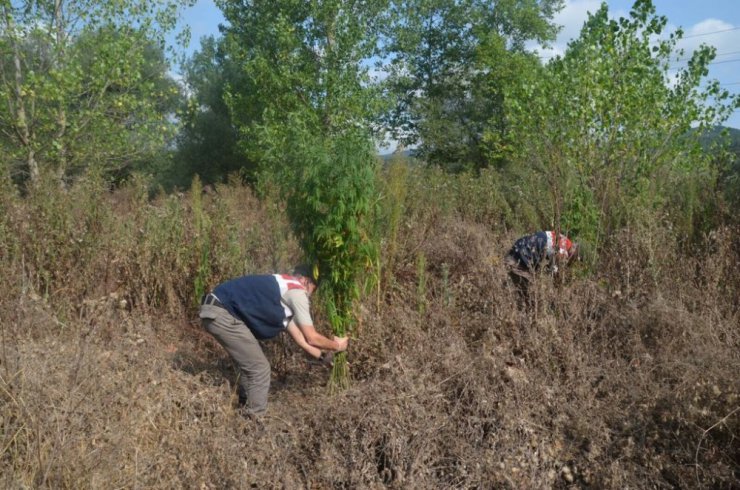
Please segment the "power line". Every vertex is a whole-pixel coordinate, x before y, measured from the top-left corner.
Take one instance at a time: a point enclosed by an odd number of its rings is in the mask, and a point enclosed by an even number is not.
[[[731,51],[733,52],[720,53],[716,53],[715,56],[717,57],[724,56],[728,56],[738,54],[740,54],[740,51]],[[673,61],[674,62],[681,62],[690,60],[693,57],[683,57],[685,58],[680,58]]]
[[[727,56],[736,54],[740,54],[740,51],[731,51],[733,52],[717,53],[714,55],[718,57],[721,56]]]
[[[710,65],[724,64],[727,63],[731,63],[740,61],[740,58],[736,59],[719,61],[714,61],[706,64],[709,66]],[[677,68],[685,65],[683,63],[679,61],[672,64],[671,63],[671,68]]]
[[[719,53],[715,54],[715,57],[722,56],[728,56],[733,55],[740,54],[740,51],[732,51],[734,52]],[[675,63],[680,63],[688,61],[692,59],[692,57],[685,57],[687,58],[682,58],[671,61],[675,66],[679,66]],[[723,60],[719,61],[715,61],[708,63],[709,65],[716,64],[726,63],[738,61],[739,60]],[[557,55],[537,56],[542,60],[548,60],[557,56],[563,56],[555,54]]]
[[[680,39],[687,39],[691,38],[704,36],[721,33],[733,31],[738,30],[740,30],[740,27],[735,27],[731,28],[715,31],[685,36],[684,36]]]
[[[728,60],[713,62],[708,63],[708,65],[722,64],[727,63],[737,62],[740,61],[740,57],[739,59]]]
[[[698,37],[706,36],[716,34],[740,30],[740,26],[736,27],[725,29],[696,34],[686,36],[682,36],[678,41],[683,41],[681,40],[688,39]],[[543,56],[538,56],[541,60],[545,60],[549,59],[554,58],[562,55],[554,54],[553,55]],[[717,56],[728,55],[732,54],[736,54],[739,52],[732,52],[730,53],[717,54]]]

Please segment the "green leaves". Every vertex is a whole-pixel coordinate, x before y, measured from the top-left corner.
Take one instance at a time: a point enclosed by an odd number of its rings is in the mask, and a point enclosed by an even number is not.
[[[354,305],[360,294],[359,282],[363,272],[373,264],[377,256],[377,245],[370,234],[375,198],[374,149],[365,131],[349,130],[327,138],[315,137],[301,128],[291,133],[281,157],[286,164],[281,168],[295,171],[277,174],[287,199],[287,210],[295,232],[307,257],[318,266],[322,283],[320,295],[324,300],[329,321],[335,335],[344,336],[351,332],[355,322]],[[339,355],[333,370],[331,387],[346,387],[349,380],[345,355]]]
[[[241,64],[243,79],[229,89],[228,98],[234,121],[243,133],[244,148],[253,159],[259,161],[286,140],[286,124],[297,125],[316,135],[333,136],[352,126],[369,127],[367,122],[378,94],[367,83],[367,67],[362,63],[377,50],[377,19],[385,4],[384,0],[350,3],[337,0],[320,2],[254,1],[247,9],[239,2],[223,0],[219,3],[231,25],[225,30],[224,49],[228,56]]]
[[[121,171],[162,152],[166,140],[172,137],[172,124],[168,118],[173,114],[177,87],[167,74],[169,67],[162,48],[165,33],[173,28],[177,9],[191,0],[169,0],[155,4],[142,0],[123,0],[112,2],[96,0],[76,1],[62,0],[56,9],[54,2],[15,2],[2,5],[4,28],[0,36],[7,47],[0,55],[1,87],[0,121],[6,127],[15,129],[0,136],[0,143],[11,156],[16,174],[38,180],[39,169],[52,171],[61,179],[68,178],[93,165],[107,172]]]
[[[237,1],[221,0],[219,4],[229,22],[222,47],[227,57],[239,64],[241,74],[228,89],[226,99],[239,134],[240,145],[250,159],[258,163],[259,184],[266,187],[276,184],[286,198],[291,223],[307,257],[319,265],[322,280],[321,295],[325,299],[332,329],[338,336],[349,332],[354,321],[353,304],[359,294],[359,275],[375,254],[367,222],[372,212],[371,204],[374,200],[374,152],[370,119],[378,105],[379,92],[368,84],[368,67],[362,63],[377,51],[378,22],[386,1],[348,2],[337,0],[317,2],[258,0],[246,6]],[[346,381],[346,366],[341,355],[334,367],[337,379]]]
[[[385,55],[390,63],[386,69],[390,74],[385,84],[390,95],[395,98],[395,108],[382,120],[394,137],[406,146],[418,144],[417,156],[432,164],[454,171],[489,166],[492,147],[497,160],[503,152],[499,146],[506,138],[507,125],[504,104],[508,91],[526,81],[535,65],[531,63],[522,63],[525,42],[529,40],[551,41],[558,30],[552,22],[552,16],[563,6],[561,0],[529,1],[505,0],[491,3],[475,0],[400,0],[392,3]]]
[[[668,68],[681,33],[659,40],[668,20],[656,15],[651,1],[637,1],[627,19],[611,20],[605,5],[588,19],[579,38],[570,44],[564,57],[552,61],[536,81],[534,90],[518,92],[518,101],[508,103],[512,140],[520,143],[513,157],[527,167],[515,174],[527,181],[532,193],[549,194],[541,212],[554,223],[596,241],[602,240],[612,232],[625,226],[654,223],[663,219],[665,206],[675,205],[676,188],[685,188],[689,197],[696,178],[705,179],[705,185],[711,186],[712,172],[698,170],[708,169],[709,161],[700,150],[691,126],[708,127],[723,122],[734,102],[725,94],[718,94],[716,83],[701,88],[708,64],[714,57],[713,49],[703,47],[696,51],[686,67],[672,79]],[[697,220],[676,217],[676,223],[692,223]],[[688,212],[698,212],[697,206],[680,206]],[[684,228],[683,233],[688,236],[694,231]],[[532,170],[541,175],[544,180],[538,180]]]

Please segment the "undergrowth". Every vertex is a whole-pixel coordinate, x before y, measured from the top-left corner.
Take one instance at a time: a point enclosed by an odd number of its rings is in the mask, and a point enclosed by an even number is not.
[[[381,281],[362,298],[348,355],[351,384],[345,391],[328,394],[328,370],[312,363],[286,338],[264,344],[273,368],[269,412],[262,424],[241,417],[235,409],[235,373],[225,352],[198,326],[195,295],[241,273],[287,271],[301,255],[277,197],[258,198],[237,180],[206,191],[196,184],[189,193],[150,196],[148,181],[140,178],[115,191],[94,175],[68,190],[49,182],[23,197],[5,183],[0,196],[0,287],[0,485],[11,488],[599,488],[737,488],[740,480],[739,452],[740,292],[738,228],[719,227],[687,247],[665,227],[622,229],[607,241],[592,264],[579,264],[557,283],[544,274],[533,285],[531,306],[521,305],[499,261],[512,241],[535,224],[518,221],[481,188],[471,191],[463,176],[449,177],[417,169],[393,170],[381,177],[387,199],[381,200]],[[328,333],[327,311],[317,310],[317,327]]]

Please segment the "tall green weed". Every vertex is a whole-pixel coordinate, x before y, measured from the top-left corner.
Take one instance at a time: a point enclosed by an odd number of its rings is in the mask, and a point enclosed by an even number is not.
[[[378,177],[378,187],[381,195],[379,217],[379,232],[381,239],[382,268],[380,289],[393,287],[393,272],[398,253],[399,247],[401,221],[405,210],[409,183],[409,169],[408,162],[399,156],[391,160],[384,172]]]
[[[351,130],[325,138],[316,136],[298,126],[289,136],[289,144],[282,146],[283,152],[263,174],[262,185],[277,186],[287,203],[286,210],[295,234],[306,256],[318,270],[322,280],[321,296],[326,302],[326,310],[335,335],[343,336],[352,332],[356,319],[354,307],[361,294],[361,285],[366,272],[373,269],[378,247],[372,234],[377,197],[375,189],[376,161],[372,144],[364,132]],[[336,357],[332,379],[334,386],[346,386],[348,381],[345,355]]]

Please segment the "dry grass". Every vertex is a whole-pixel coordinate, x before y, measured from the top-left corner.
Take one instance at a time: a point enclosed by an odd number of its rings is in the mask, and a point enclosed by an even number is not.
[[[266,346],[274,371],[268,418],[262,424],[243,418],[234,409],[234,373],[226,354],[198,327],[190,292],[198,256],[189,247],[195,242],[188,194],[141,202],[135,188],[102,198],[94,192],[53,195],[58,203],[82,203],[54,225],[38,214],[39,203],[9,195],[3,198],[0,318],[0,486],[11,488],[737,488],[740,484],[740,388],[737,374],[740,370],[740,242],[737,230],[720,229],[707,239],[705,255],[675,249],[668,235],[624,234],[602,253],[598,274],[571,274],[562,285],[541,277],[534,289],[536,301],[531,309],[520,308],[498,260],[514,236],[475,214],[412,189],[398,227],[391,280],[360,306],[361,320],[350,350],[352,387],[331,397],[326,389],[329,371],[312,364],[286,339]],[[258,202],[244,187],[230,185],[204,197],[203,207],[212,224],[211,283],[239,273],[287,267],[298,253],[279,215],[279,207]],[[29,239],[43,237],[56,258],[33,255]],[[425,275],[425,315],[418,315],[420,273]],[[426,269],[417,270],[418,254],[426,257]]]

